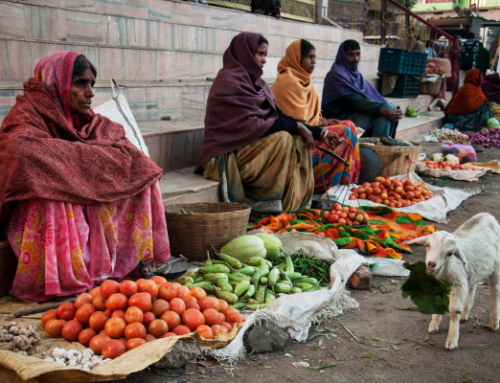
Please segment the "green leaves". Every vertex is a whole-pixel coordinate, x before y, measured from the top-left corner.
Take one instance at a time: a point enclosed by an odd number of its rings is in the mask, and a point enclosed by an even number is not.
[[[419,310],[423,314],[438,314],[443,315],[449,311],[449,296],[452,285],[450,282],[438,279],[434,275],[426,273],[426,268],[425,263],[420,261],[413,264],[405,263],[403,267],[411,271],[408,279],[402,284],[401,288],[403,292],[403,298],[410,297],[412,301],[416,304]]]

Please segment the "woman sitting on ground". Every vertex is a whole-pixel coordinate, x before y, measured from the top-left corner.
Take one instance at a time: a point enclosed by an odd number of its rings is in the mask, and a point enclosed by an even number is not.
[[[500,105],[500,74],[496,72],[485,76],[481,85],[481,88],[486,98],[490,101]]]
[[[446,109],[445,123],[452,123],[456,129],[467,131],[477,131],[484,127],[489,119],[494,117],[494,113],[490,108],[490,103],[481,89],[482,75],[478,69],[470,69],[466,75],[463,86],[459,88],[455,95],[449,103]]]
[[[340,183],[357,183],[359,177],[360,169],[358,140],[355,125],[350,121],[344,121],[340,122],[334,119],[329,120],[321,118],[321,111],[319,97],[312,82],[311,76],[315,68],[316,51],[314,46],[306,40],[295,40],[286,50],[286,54],[278,64],[278,77],[272,88],[273,92],[277,99],[277,106],[286,114],[310,125],[319,125],[333,132],[346,142],[337,148],[336,154],[349,162],[347,167],[336,159],[319,151],[316,147],[313,153],[313,160],[315,191],[317,193],[323,192],[327,189]],[[316,141],[316,146],[324,146],[326,145]]]
[[[334,148],[339,144],[334,133],[316,126],[310,126],[284,114],[276,105],[276,101],[270,87],[262,78],[269,43],[261,35],[253,33],[241,33],[233,39],[223,58],[223,68],[219,72],[210,90],[205,121],[205,133],[199,158],[196,168],[203,168],[204,177],[221,182],[224,200],[243,203],[251,206],[254,213],[277,214],[283,212],[294,213],[310,204],[314,187],[310,150],[314,145],[314,140],[325,142],[329,148]]]
[[[55,52],[45,57],[36,65],[33,78],[24,83],[24,95],[17,97],[16,103],[4,120],[0,129],[0,161],[3,167],[0,177],[0,225],[8,220],[8,239],[18,259],[18,265],[12,289],[12,294],[19,298],[40,302],[56,296],[65,296],[83,292],[106,278],[122,279],[135,270],[140,261],[162,263],[170,258],[170,250],[165,217],[158,181],[162,174],[162,169],[126,139],[124,127],[92,111],[91,102],[97,72],[92,64],[82,55],[72,52]]]

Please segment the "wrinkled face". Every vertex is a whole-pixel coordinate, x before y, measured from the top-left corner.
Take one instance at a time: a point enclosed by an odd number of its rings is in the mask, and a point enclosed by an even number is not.
[[[87,69],[84,73],[78,76],[74,76],[72,80],[71,91],[70,90],[71,100],[71,109],[74,114],[89,115],[91,107],[91,101],[94,96],[93,88],[95,84],[95,78],[94,74],[91,69]]]
[[[264,66],[266,63],[266,59],[268,52],[268,44],[264,43],[260,45],[259,45],[257,49],[257,53],[255,55],[255,59],[261,68],[264,68]]]
[[[316,61],[316,56],[315,49],[311,49],[307,55],[301,58],[300,66],[304,69],[307,73],[312,74],[315,68]]]
[[[356,50],[348,49],[345,53],[349,61],[355,65],[356,67],[359,65],[361,53],[360,49],[354,49]]]
[[[437,232],[427,237],[427,250],[425,264],[426,262],[426,271],[429,275],[438,272],[448,260],[458,249],[456,241],[452,234],[443,231],[441,232]]]

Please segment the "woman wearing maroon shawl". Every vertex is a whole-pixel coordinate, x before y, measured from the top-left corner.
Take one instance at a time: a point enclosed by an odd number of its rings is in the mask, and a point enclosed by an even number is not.
[[[221,182],[224,200],[243,203],[251,206],[254,213],[277,214],[284,212],[293,213],[309,205],[312,197],[314,185],[310,150],[314,145],[314,140],[322,141],[332,148],[338,145],[338,136],[333,132],[304,124],[297,120],[284,114],[276,105],[276,100],[269,86],[262,78],[269,43],[261,35],[253,33],[242,33],[233,39],[223,58],[223,68],[219,72],[209,94],[205,124],[205,133],[199,158],[196,168],[203,168],[204,177]]]
[[[481,85],[481,89],[488,100],[495,103],[500,105],[500,74],[496,72],[485,76]]]
[[[163,171],[127,139],[123,127],[92,111],[91,106],[96,70],[83,56],[73,52],[55,52],[45,57],[36,65],[33,78],[24,83],[24,95],[17,97],[16,103],[4,120],[0,129],[0,161],[3,165],[0,174],[0,225],[8,221],[8,239],[19,261],[12,290],[14,296],[39,302],[55,296],[63,296],[84,292],[106,278],[121,279],[136,269],[139,261],[161,263],[170,258],[170,252],[165,218],[158,183]]]

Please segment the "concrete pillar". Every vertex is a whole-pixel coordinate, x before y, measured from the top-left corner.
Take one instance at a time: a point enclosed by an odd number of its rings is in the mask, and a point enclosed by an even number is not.
[[[323,0],[315,0],[315,23],[317,24],[321,24],[323,15]]]

